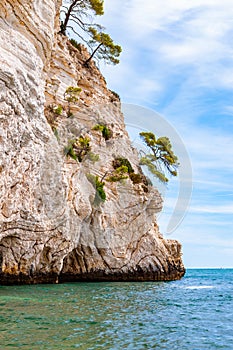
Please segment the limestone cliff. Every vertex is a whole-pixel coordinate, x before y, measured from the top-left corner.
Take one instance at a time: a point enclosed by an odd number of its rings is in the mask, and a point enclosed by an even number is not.
[[[107,89],[105,81],[93,62],[87,68],[83,64],[88,55],[84,47],[74,48],[66,38],[58,34],[60,0],[28,1],[2,0],[0,4],[0,46],[1,50],[0,81],[0,277],[0,283],[34,283],[79,280],[168,280],[181,278],[185,272],[181,258],[181,246],[176,240],[165,240],[159,232],[155,215],[162,207],[162,200],[157,190],[148,185],[139,168],[137,151],[132,148],[125,126],[119,99]],[[120,182],[105,182],[106,201],[97,205],[93,203],[96,191],[94,187],[88,179],[87,174],[98,175],[100,179],[107,171],[112,171],[113,162],[116,156],[129,159],[135,172],[142,180],[135,183],[129,178]],[[71,140],[78,139],[81,135],[89,138],[92,153],[99,155],[99,160],[95,162],[87,157],[79,162],[64,154],[64,149]],[[67,87],[78,85],[82,89],[78,101],[70,104],[65,97]],[[92,127],[99,123],[105,124],[111,131],[111,137],[106,139]]]

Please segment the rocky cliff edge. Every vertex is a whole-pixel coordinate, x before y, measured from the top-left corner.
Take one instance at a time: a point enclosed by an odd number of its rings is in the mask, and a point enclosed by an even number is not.
[[[58,34],[60,0],[24,1],[3,0],[0,4],[0,45],[1,49],[0,82],[0,278],[0,284],[23,283],[37,283],[86,280],[149,281],[181,279],[185,271],[181,257],[181,245],[175,240],[165,240],[159,232],[155,215],[162,209],[162,201],[159,192],[147,183],[140,170],[137,151],[133,149],[126,131],[118,97],[107,89],[105,81],[93,62],[86,68],[83,64],[89,55],[81,44],[77,49],[71,45],[67,38]],[[141,181],[133,181],[129,178],[119,182],[105,182],[106,201],[97,205],[93,203],[96,191],[93,185],[88,179],[88,173],[101,178],[107,172],[111,172],[113,161],[118,157],[128,159]],[[81,136],[88,137],[92,155],[99,155],[98,162],[85,156],[81,163],[64,154],[70,141],[77,139]],[[76,102],[71,104],[64,95],[69,86],[78,86],[82,89]],[[101,133],[93,128],[97,124],[105,124],[111,132],[111,137],[105,139]]]

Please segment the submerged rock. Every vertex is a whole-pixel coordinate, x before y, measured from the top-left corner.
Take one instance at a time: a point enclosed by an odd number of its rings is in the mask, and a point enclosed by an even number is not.
[[[94,205],[95,189],[86,176],[90,173],[101,178],[107,172],[111,172],[114,159],[119,156],[128,159],[132,165],[134,172],[140,175],[139,162],[137,151],[133,149],[125,127],[119,99],[116,94],[107,89],[105,80],[93,62],[87,68],[82,65],[89,55],[84,47],[74,48],[66,37],[59,35],[59,16],[60,0],[33,1],[24,4],[6,0],[0,3],[0,45],[1,49],[0,82],[0,248],[0,284],[23,283],[55,283],[63,281],[93,280],[102,281],[124,281],[171,280],[181,278],[185,272],[181,257],[181,245],[175,240],[165,240],[159,232],[155,216],[162,208],[162,200],[159,192],[147,183],[143,177],[141,182],[135,183],[128,178],[120,182],[105,182],[106,201]],[[92,152],[100,157],[96,163],[85,157],[81,163],[64,155],[64,149],[71,140],[78,139],[81,135],[89,138]],[[70,86],[79,86],[82,90],[76,103],[70,104],[65,97],[66,89]],[[98,123],[106,124],[111,131],[110,139],[105,139],[100,132],[91,129]]]

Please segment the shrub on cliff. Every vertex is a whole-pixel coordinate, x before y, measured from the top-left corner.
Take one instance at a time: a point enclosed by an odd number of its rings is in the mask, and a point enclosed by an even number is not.
[[[113,182],[117,182],[128,178],[128,168],[126,166],[122,165],[114,170],[115,171],[109,172],[109,174],[107,178],[106,176],[106,181]]]
[[[109,170],[105,172],[101,179],[102,182],[105,178],[107,182],[118,182],[120,181],[128,178],[129,173],[134,171],[129,161],[125,158],[122,158],[118,157],[120,158],[115,158],[112,163],[113,170]]]
[[[113,168],[116,169],[122,166],[126,166],[127,167],[127,171],[129,174],[134,172],[134,171],[131,164],[128,159],[122,157],[118,157],[114,159],[113,164]]]
[[[91,129],[93,130],[100,131],[102,135],[106,141],[110,139],[112,136],[112,132],[106,125],[102,124],[97,124]]]
[[[74,39],[72,38],[69,40],[72,45],[73,46],[80,51],[81,51],[81,48],[80,43],[79,43]]]
[[[105,184],[101,179],[100,181],[99,177],[92,174],[86,174],[88,181],[92,184],[96,191],[95,193],[94,204],[94,205],[98,205],[106,201],[106,194],[104,190],[104,186]]]
[[[61,105],[59,105],[53,109],[54,113],[57,115],[61,115],[63,111],[63,109]]]
[[[73,115],[71,111],[71,103],[74,104],[76,104],[79,98],[79,96],[82,90],[80,87],[76,86],[77,87],[71,86],[69,86],[66,90],[64,94],[64,101],[65,99],[68,103],[68,108],[67,115],[68,117],[72,117]]]
[[[87,156],[89,160],[94,161],[94,162],[99,160],[99,156],[98,155],[91,152],[90,140],[89,137],[85,137],[81,136],[77,139],[71,140],[69,140],[67,146],[64,147],[64,153],[66,156],[70,156],[72,159],[77,160],[81,163],[84,159],[86,155]]]

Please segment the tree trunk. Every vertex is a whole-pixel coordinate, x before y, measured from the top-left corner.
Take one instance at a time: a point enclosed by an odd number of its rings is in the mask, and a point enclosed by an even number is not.
[[[71,4],[65,16],[64,24],[63,22],[61,28],[61,33],[65,35],[66,35],[66,31],[67,25],[69,21],[71,13],[73,9],[79,0],[74,0]]]
[[[104,43],[100,43],[96,48],[88,59],[84,62],[84,66],[87,67],[89,67],[89,63],[94,56],[95,54],[103,44]]]

